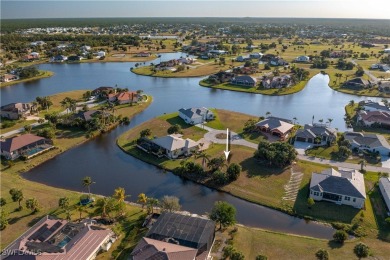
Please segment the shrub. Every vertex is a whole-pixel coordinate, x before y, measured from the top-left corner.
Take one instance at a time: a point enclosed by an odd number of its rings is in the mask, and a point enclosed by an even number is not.
[[[4,198],[0,198],[0,206],[2,206],[6,205],[6,200]]]
[[[337,230],[333,236],[334,241],[338,242],[339,243],[344,243],[344,241],[348,238],[348,234],[343,230]]]
[[[319,249],[315,254],[316,258],[319,260],[328,260],[329,258],[329,254],[327,250],[323,249]]]
[[[362,258],[368,257],[369,253],[369,248],[366,244],[362,243],[357,244],[354,248],[354,252],[359,259]]]
[[[315,203],[315,202],[313,198],[308,198],[307,203],[309,208],[311,208]]]
[[[235,163],[231,163],[233,164],[230,164],[227,170],[227,176],[230,182],[231,181],[237,180],[241,172],[241,166]]]
[[[168,128],[167,133],[168,131],[168,134],[180,133],[181,132],[181,128],[180,125],[176,124]]]
[[[257,255],[255,259],[258,260],[268,260],[268,257],[264,255]]]

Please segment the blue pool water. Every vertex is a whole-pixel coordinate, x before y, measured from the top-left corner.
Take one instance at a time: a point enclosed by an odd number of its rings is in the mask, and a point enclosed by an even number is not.
[[[69,237],[65,237],[58,245],[60,248],[64,247],[71,239]]]

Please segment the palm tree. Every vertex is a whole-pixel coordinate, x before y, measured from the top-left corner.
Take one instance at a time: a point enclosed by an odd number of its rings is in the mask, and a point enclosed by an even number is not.
[[[205,169],[206,163],[210,161],[210,156],[205,153],[206,152],[202,152],[200,153],[195,157],[200,158],[202,158],[202,168]]]
[[[366,166],[367,161],[364,159],[363,159],[359,161],[359,163],[361,167],[361,171],[363,172],[364,170],[364,166]]]
[[[147,198],[147,204],[148,212],[153,214],[154,212],[154,207],[158,205],[159,204],[159,200],[155,198]]]
[[[294,119],[293,124],[295,124],[297,120],[297,117],[294,117],[293,119],[293,121]]]
[[[130,195],[125,195],[125,189],[121,187],[120,187],[116,189],[115,188],[113,196],[119,203],[122,203],[126,200],[124,199]]]
[[[29,198],[31,199],[27,199],[25,203],[26,203],[26,208],[31,210],[34,213],[38,211],[39,205],[38,200],[35,198]]]
[[[328,122],[329,124],[329,128],[331,126],[331,122],[334,120],[332,118],[328,118],[327,124]]]
[[[69,207],[70,203],[70,201],[68,197],[63,197],[59,199],[59,207],[63,209],[67,209]]]
[[[96,205],[96,211],[101,213],[101,217],[104,218],[108,216],[110,218],[111,218],[109,214],[111,205],[109,199],[105,197],[104,197],[97,200]]]
[[[138,198],[137,202],[141,204],[142,204],[142,209],[143,209],[147,202],[148,198],[144,193],[140,193],[138,196]]]
[[[77,204],[76,207],[76,211],[80,212],[79,213],[79,220],[77,221],[81,222],[82,217],[82,213],[86,213],[87,212],[86,207],[80,204]]]
[[[314,123],[314,118],[315,118],[313,114],[312,119],[312,126]]]
[[[350,100],[349,105],[350,106],[354,106],[355,102],[354,100]]]
[[[93,183],[91,177],[87,176],[83,178],[82,183],[83,187],[87,187],[89,195],[89,199],[91,196],[90,187],[94,182]]]
[[[266,118],[271,115],[271,112],[267,111],[265,115],[266,115]]]

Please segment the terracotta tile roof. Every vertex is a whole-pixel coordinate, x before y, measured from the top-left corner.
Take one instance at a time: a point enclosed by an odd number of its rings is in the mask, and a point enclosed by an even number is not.
[[[45,139],[45,138],[31,134],[25,134],[23,135],[14,137],[7,139],[3,142],[1,142],[1,150],[6,151],[10,153],[21,148],[39,141]]]
[[[136,97],[137,95],[137,93],[136,92],[132,92],[126,91],[128,92],[122,92],[117,95],[118,102],[119,101],[124,101],[131,100],[131,99]]]

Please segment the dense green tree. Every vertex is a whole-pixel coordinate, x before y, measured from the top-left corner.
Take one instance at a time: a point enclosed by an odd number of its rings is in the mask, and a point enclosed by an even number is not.
[[[228,176],[227,175],[227,174],[220,170],[216,170],[213,174],[213,178],[214,182],[218,185],[222,185],[226,184],[229,180]]]
[[[241,166],[235,163],[233,163],[229,165],[226,172],[228,177],[229,181],[233,181],[237,180],[240,175],[242,169]]]
[[[316,258],[319,260],[329,260],[329,254],[327,250],[323,249],[319,249],[315,254]]]
[[[154,208],[159,205],[159,200],[155,198],[149,197],[148,196],[146,204],[147,206],[148,213],[152,213],[153,215],[154,211]]]
[[[179,133],[181,132],[181,128],[180,125],[176,124],[168,128],[167,132],[169,133],[167,134],[174,134]]]
[[[256,151],[254,156],[258,159],[265,163],[279,167],[284,167],[291,164],[296,158],[296,152],[294,148],[291,144],[282,142],[278,142],[270,143],[265,141],[261,141],[258,146],[258,150]]]
[[[214,206],[210,214],[210,219],[220,224],[220,229],[223,227],[227,227],[235,224],[236,223],[236,219],[235,214],[236,216],[236,210],[234,206],[226,202],[222,201],[219,201],[215,202]]]
[[[172,212],[177,211],[179,211],[181,208],[181,206],[179,202],[179,198],[178,198],[174,196],[164,196],[161,200],[160,204],[162,211]]]
[[[243,130],[246,133],[250,133],[256,130],[256,125],[257,121],[253,119],[250,119],[246,122],[245,122]]]
[[[10,194],[12,199],[14,202],[18,202],[18,204],[20,209],[22,208],[21,203],[21,202],[24,198],[24,196],[22,190],[13,188],[9,191],[9,195]]]
[[[26,67],[22,69],[21,70],[19,74],[20,78],[28,78],[35,77],[39,75],[39,72],[37,68],[33,66],[29,67]]]
[[[8,218],[9,214],[8,213],[4,208],[0,207],[0,230],[4,230],[8,225],[9,224],[8,222]]]
[[[59,207],[63,209],[67,209],[70,205],[70,201],[68,197],[63,197],[59,199],[59,204],[58,202]]]
[[[341,243],[345,243],[343,242],[348,238],[348,234],[343,230],[338,230],[334,233],[333,237],[334,241]]]
[[[0,207],[4,206],[5,204],[6,206],[6,200],[4,198],[0,198]]]
[[[354,252],[355,254],[359,259],[368,257],[370,252],[370,251],[369,247],[365,244],[360,242],[354,248]]]
[[[264,255],[257,255],[256,258],[256,260],[268,260],[268,257]]]
[[[209,167],[213,172],[219,169],[224,165],[225,161],[226,160],[222,157],[215,157],[217,158],[213,158],[207,163],[207,167]]]
[[[147,128],[148,129],[143,129],[140,133],[140,137],[146,137],[151,135],[152,134],[151,129]]]
[[[36,213],[39,209],[39,203],[37,199],[35,198],[30,198],[25,201],[26,207],[28,209],[32,211],[32,213]]]

